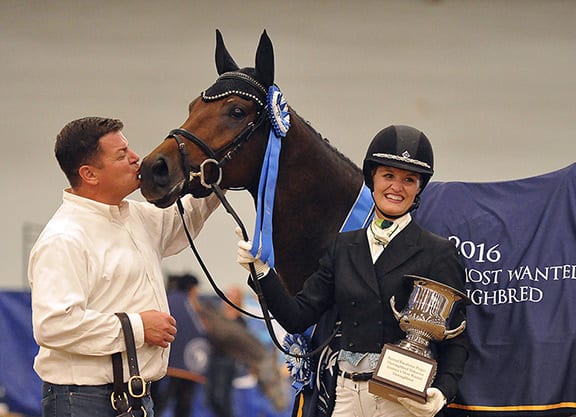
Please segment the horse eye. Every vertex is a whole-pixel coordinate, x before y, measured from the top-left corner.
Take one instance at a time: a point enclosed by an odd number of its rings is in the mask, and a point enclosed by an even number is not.
[[[230,112],[230,116],[235,118],[240,119],[246,116],[246,113],[242,108],[238,107],[233,107]]]

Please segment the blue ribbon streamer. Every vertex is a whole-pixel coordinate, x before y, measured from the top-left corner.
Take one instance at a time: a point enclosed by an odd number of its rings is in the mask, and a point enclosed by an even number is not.
[[[271,85],[268,92],[267,113],[271,126],[268,142],[261,171],[258,190],[256,221],[251,254],[256,257],[261,246],[260,259],[274,269],[275,261],[272,234],[273,229],[272,224],[275,193],[279,164],[279,157],[281,149],[281,138],[285,137],[290,125],[288,107],[287,103],[277,85]]]

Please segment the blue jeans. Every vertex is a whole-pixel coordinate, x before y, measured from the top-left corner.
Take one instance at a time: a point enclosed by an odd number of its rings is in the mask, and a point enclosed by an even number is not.
[[[44,382],[42,388],[42,417],[116,417],[119,413],[112,408],[110,397],[112,392],[112,385],[89,386],[67,385],[58,385]],[[146,417],[154,417],[152,398],[149,396],[142,397],[142,405],[146,412]],[[144,417],[142,410],[133,410],[132,416],[136,417]]]

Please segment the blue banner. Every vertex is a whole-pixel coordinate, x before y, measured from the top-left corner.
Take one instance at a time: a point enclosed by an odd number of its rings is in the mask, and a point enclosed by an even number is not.
[[[172,291],[168,293],[168,300],[171,314],[176,320],[178,331],[177,336],[171,344],[171,348],[169,362],[169,367],[188,371],[196,374],[203,375],[207,368],[210,351],[210,345],[205,335],[205,331],[197,312],[194,310],[188,301],[186,293],[179,291]]]
[[[425,228],[452,240],[459,249],[465,261],[468,293],[472,303],[467,309],[471,351],[455,403],[451,405],[452,415],[475,416],[546,416],[576,414],[576,163],[556,172],[527,179],[489,183],[433,182],[423,192],[421,205],[414,217]]]
[[[0,294],[0,388],[4,393],[4,400],[0,398],[0,402],[4,401],[12,412],[30,416],[40,416],[41,388],[41,381],[33,369],[33,361],[39,347],[34,343],[32,327],[31,296],[29,292],[13,292],[7,291]]]

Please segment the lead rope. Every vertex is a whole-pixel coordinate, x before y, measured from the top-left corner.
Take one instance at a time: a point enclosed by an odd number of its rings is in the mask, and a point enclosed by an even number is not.
[[[228,299],[224,292],[218,287],[206,266],[199,253],[194,243],[185,221],[184,214],[184,210],[180,197],[176,202],[183,226],[190,246],[201,268],[208,279],[212,287],[218,296],[223,300],[230,306],[242,313],[246,315],[257,319],[262,320],[264,317],[256,315],[248,311],[241,308]]]
[[[255,269],[254,264],[250,262],[250,272],[249,277],[256,293],[263,316],[258,316],[241,308],[228,299],[224,293],[219,289],[212,277],[195,246],[186,224],[184,216],[184,208],[179,197],[177,203],[178,209],[186,235],[192,250],[195,255],[198,262],[216,293],[220,297],[229,305],[238,311],[253,318],[264,320],[269,334],[274,344],[281,352],[289,356],[300,359],[311,357],[322,351],[333,339],[339,331],[340,326],[336,326],[334,330],[325,342],[310,352],[299,354],[287,351],[278,340],[272,325],[272,318],[268,310],[266,301],[261,288]],[[226,198],[218,184],[211,184],[210,185],[222,204],[240,228],[245,241],[249,240],[244,224]]]

